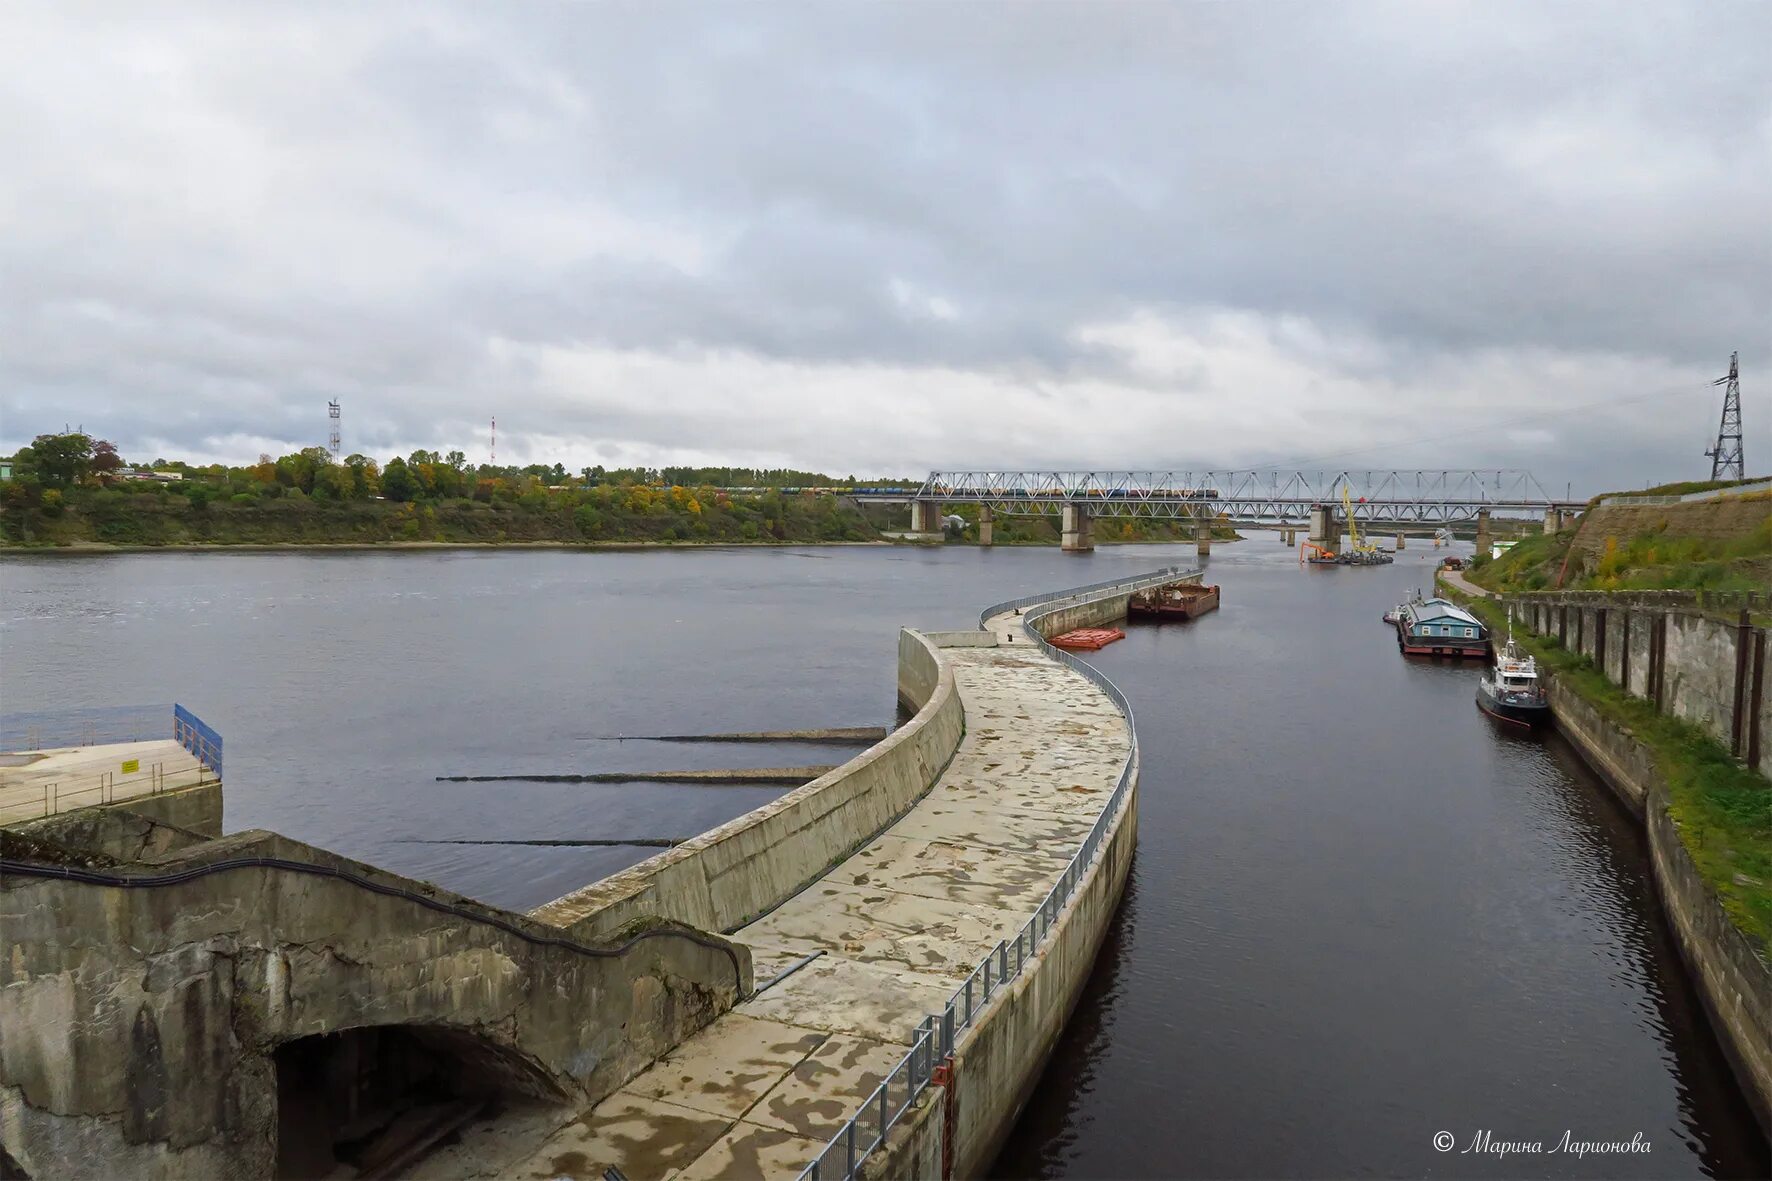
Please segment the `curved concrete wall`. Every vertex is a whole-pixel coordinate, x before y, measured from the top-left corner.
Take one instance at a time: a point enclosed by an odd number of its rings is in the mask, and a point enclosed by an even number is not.
[[[871,1179],[973,1177],[985,1174],[1038,1082],[1091,973],[1101,944],[1120,903],[1137,843],[1137,753],[1134,733],[1132,786],[1099,853],[1026,969],[993,997],[983,1013],[956,1042],[950,1085],[931,1087],[888,1136],[887,1145],[864,1163],[860,1176]],[[1022,623],[1044,637],[1082,626],[1103,624],[1124,617],[1130,595],[1122,590],[1052,608],[1028,607]]]
[[[951,671],[943,665],[932,642],[908,628],[900,633],[898,682],[900,699],[919,707],[914,717],[890,736],[829,773],[684,844],[530,912],[535,919],[568,929],[575,937],[588,939],[611,933],[637,918],[656,915],[711,931],[733,931],[781,904],[905,813],[931,787],[958,747],[964,728],[964,714]]]

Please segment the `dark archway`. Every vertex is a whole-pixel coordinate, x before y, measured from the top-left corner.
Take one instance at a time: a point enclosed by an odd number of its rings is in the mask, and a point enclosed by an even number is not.
[[[282,1044],[275,1053],[278,1107],[278,1178],[323,1177],[345,1163],[362,1177],[389,1176],[401,1172],[434,1148],[449,1141],[466,1123],[512,1103],[564,1100],[565,1094],[537,1067],[513,1051],[470,1032],[438,1026],[377,1026],[305,1037]]]
[[[29,1175],[8,1152],[4,1144],[0,1142],[0,1181],[30,1181]]]

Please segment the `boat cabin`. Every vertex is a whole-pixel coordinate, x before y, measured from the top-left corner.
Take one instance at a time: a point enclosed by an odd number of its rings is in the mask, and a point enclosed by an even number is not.
[[[1441,598],[1432,598],[1407,604],[1402,609],[1403,621],[1411,638],[1487,639],[1487,631],[1483,624],[1471,613]]]
[[[1486,655],[1489,647],[1489,632],[1485,625],[1471,613],[1443,598],[1430,598],[1403,604],[1398,608],[1395,620],[1399,644],[1405,653],[1431,655],[1466,656]]]

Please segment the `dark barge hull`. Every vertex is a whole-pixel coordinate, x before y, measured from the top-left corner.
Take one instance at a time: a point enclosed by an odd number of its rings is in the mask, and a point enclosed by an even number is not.
[[[1476,696],[1476,702],[1481,710],[1500,721],[1521,727],[1534,728],[1545,724],[1550,719],[1550,711],[1547,704],[1531,706],[1521,706],[1498,701],[1485,692],[1480,684]]]
[[[1143,600],[1136,593],[1128,602],[1128,617],[1165,618],[1190,620],[1219,607],[1219,586],[1214,586],[1187,588],[1184,596],[1176,600],[1159,600],[1155,602]]]
[[[1404,654],[1458,658],[1487,658],[1490,651],[1489,638],[1469,639],[1458,637],[1410,637],[1404,624],[1397,621],[1396,628],[1399,648]]]

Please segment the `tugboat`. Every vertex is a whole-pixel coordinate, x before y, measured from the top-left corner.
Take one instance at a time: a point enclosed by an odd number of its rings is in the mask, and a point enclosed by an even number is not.
[[[1548,702],[1537,677],[1535,659],[1517,648],[1510,629],[1507,642],[1497,656],[1495,665],[1485,673],[1479,682],[1476,694],[1477,705],[1487,713],[1503,722],[1529,728],[1537,726],[1549,717]]]

